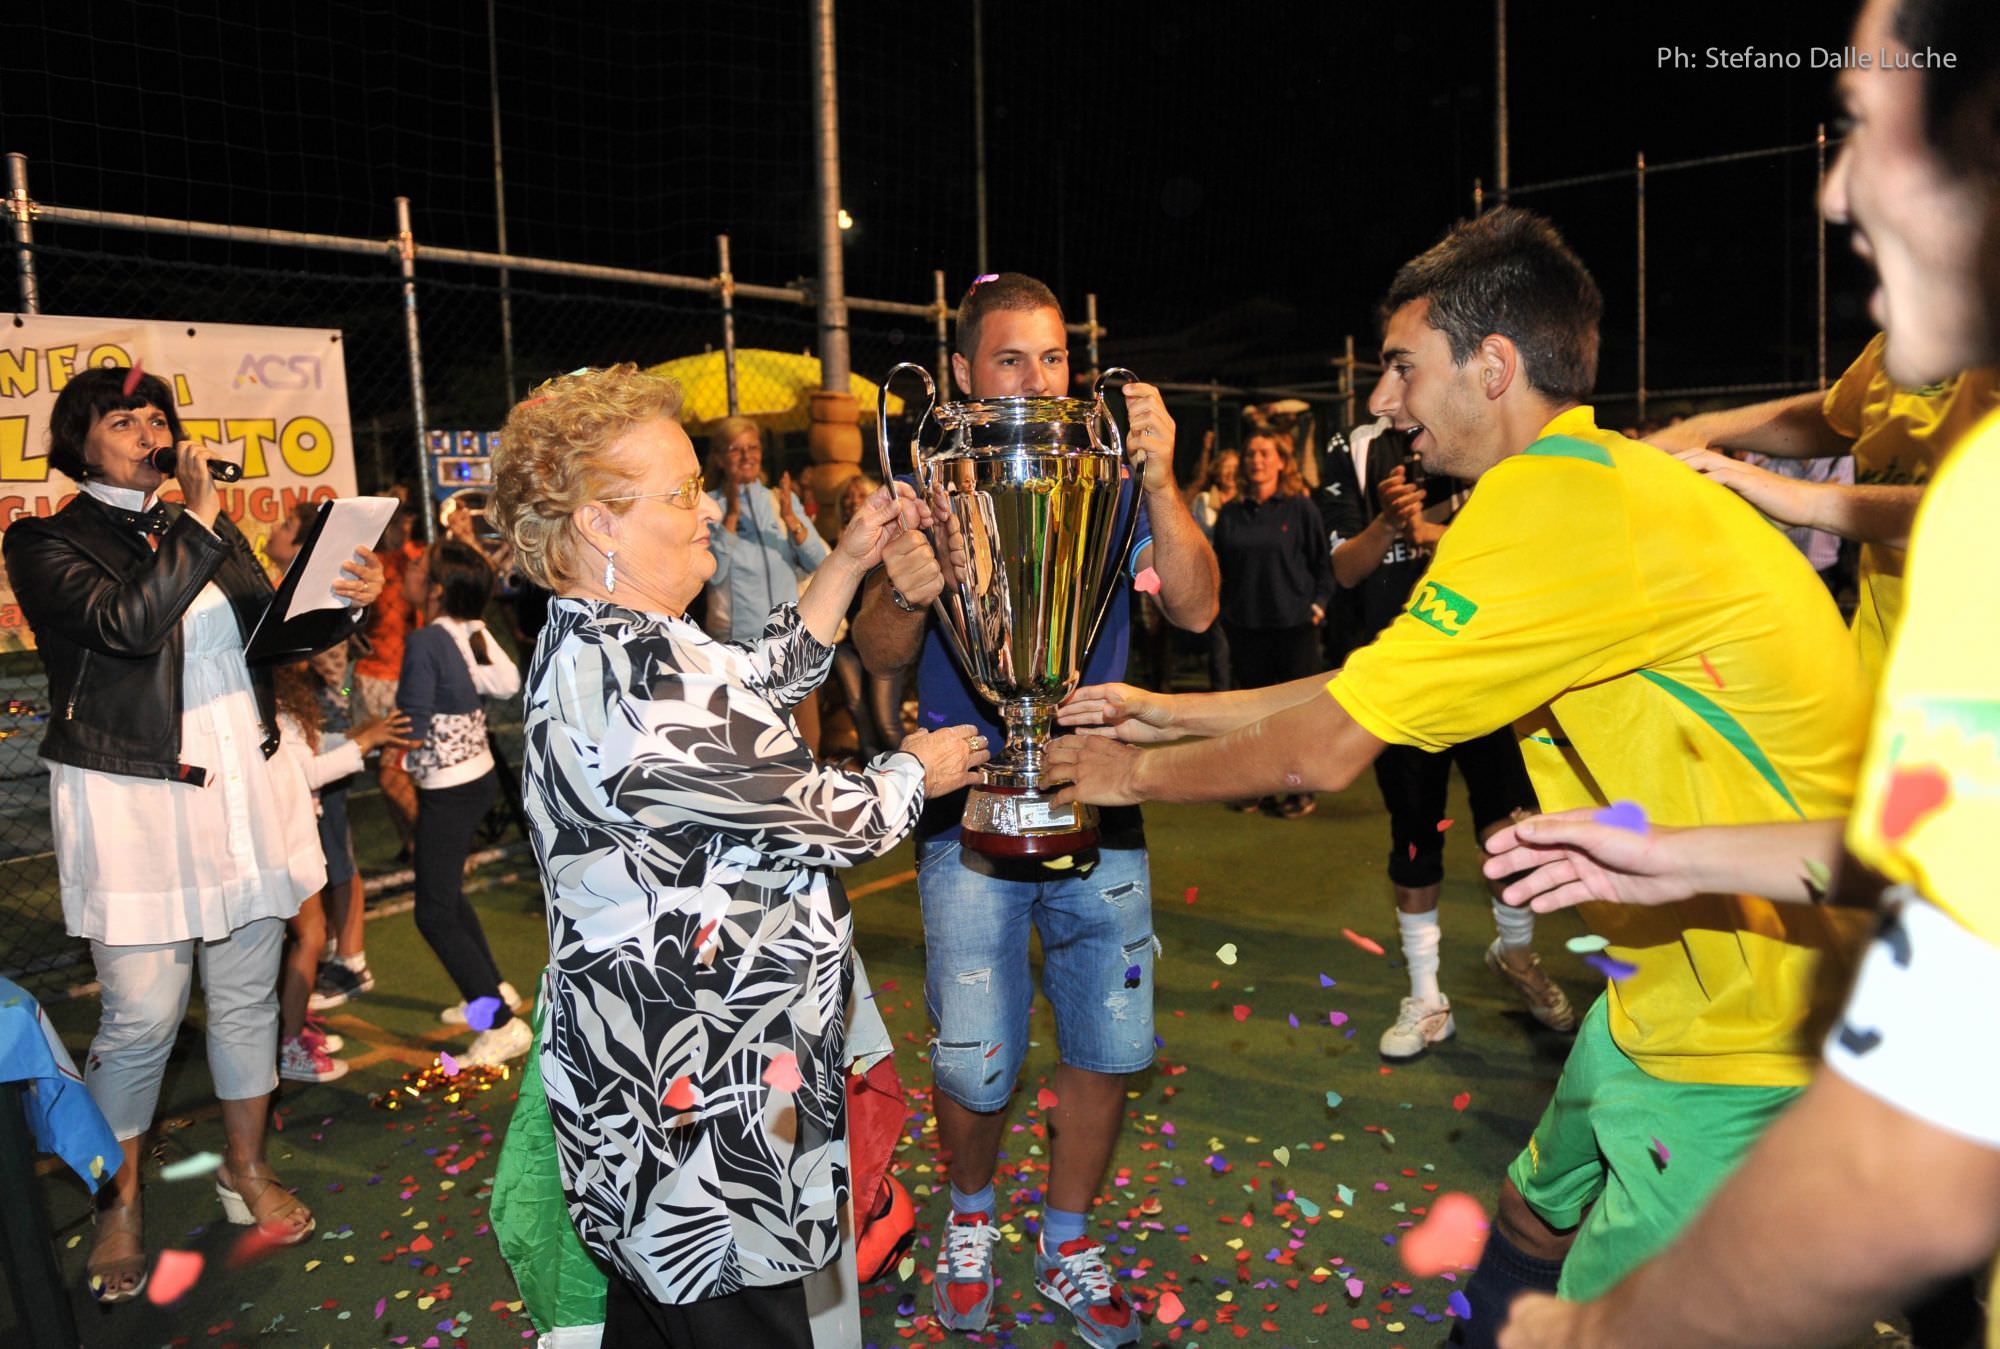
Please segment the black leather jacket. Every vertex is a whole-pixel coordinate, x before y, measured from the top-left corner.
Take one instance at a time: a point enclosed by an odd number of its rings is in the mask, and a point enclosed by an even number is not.
[[[248,541],[224,515],[211,532],[170,502],[171,524],[154,551],[140,531],[122,522],[97,498],[81,492],[52,518],[22,518],[6,531],[1,552],[17,600],[33,631],[49,682],[51,704],[42,758],[113,774],[203,783],[211,766],[181,763],[183,615],[204,586],[214,581],[232,604],[245,642],[274,590]],[[266,758],[278,748],[275,700],[270,671],[251,668]]]

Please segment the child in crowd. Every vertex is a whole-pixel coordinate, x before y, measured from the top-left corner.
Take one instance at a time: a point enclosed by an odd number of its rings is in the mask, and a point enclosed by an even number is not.
[[[319,790],[321,846],[326,859],[327,881],[323,896],[328,936],[309,1006],[312,1013],[342,1006],[355,996],[371,991],[375,985],[365,957],[365,896],[354,858],[347,800],[355,777],[347,775],[325,783]],[[347,739],[351,721],[349,648],[344,645],[319,653],[310,659],[314,690],[321,716],[321,739],[329,751]]]
[[[515,1013],[526,1006],[515,990],[502,980],[477,914],[463,894],[463,872],[475,832],[495,799],[499,779],[488,743],[483,698],[517,696],[520,686],[519,670],[486,628],[482,618],[493,592],[493,571],[478,550],[458,539],[446,537],[409,566],[403,593],[425,622],[406,639],[396,701],[420,744],[405,755],[405,766],[417,788],[415,836],[415,917],[418,928],[439,958],[464,1000],[442,1014],[447,1022],[467,1021],[482,1032],[460,1061],[477,1066],[499,1064],[521,1056],[532,1043],[531,1027]]]
[[[275,677],[280,733],[279,759],[304,778],[318,812],[321,788],[359,772],[365,752],[382,745],[406,745],[407,718],[398,710],[355,731],[351,737],[323,734],[321,710],[314,686],[319,683],[307,661],[280,668]],[[321,891],[305,899],[297,915],[287,921],[287,950],[280,976],[280,1025],[279,1076],[292,1081],[327,1082],[346,1074],[348,1064],[332,1057],[342,1042],[308,1023],[308,998],[313,989],[317,962],[326,940],[326,920]],[[346,871],[352,876],[351,856]]]

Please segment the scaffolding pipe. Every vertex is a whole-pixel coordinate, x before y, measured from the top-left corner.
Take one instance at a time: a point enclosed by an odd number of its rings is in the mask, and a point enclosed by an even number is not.
[[[33,250],[33,221],[38,211],[28,191],[27,157],[22,153],[11,152],[7,155],[9,180],[8,210],[13,222],[13,234],[17,248],[18,288],[20,312],[27,314],[39,314],[39,289]]]
[[[1086,295],[1086,321],[1083,328],[1087,341],[1087,351],[1089,362],[1089,379],[1094,382],[1100,372],[1100,339],[1103,330],[1099,327],[1098,316],[1097,295],[1093,292]]]
[[[1510,154],[1508,111],[1507,32],[1506,0],[1495,0],[1495,67],[1496,101],[1495,135],[1496,151],[1496,195],[1501,205],[1507,204],[1509,194]]]
[[[431,487],[432,467],[429,461],[427,414],[415,278],[416,247],[411,226],[409,198],[400,196],[395,199],[396,237],[395,242],[402,281],[413,415],[420,480],[418,484],[425,540],[427,544],[436,542],[436,510]]]
[[[972,10],[973,24],[972,44],[976,229],[976,275],[987,275],[989,247],[987,166],[986,161],[984,66],[983,51],[983,0],[973,0]]]

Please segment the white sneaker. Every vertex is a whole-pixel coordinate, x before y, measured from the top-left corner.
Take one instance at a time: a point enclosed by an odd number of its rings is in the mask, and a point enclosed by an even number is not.
[[[1379,1052],[1382,1058],[1392,1060],[1408,1060],[1422,1055],[1429,1047],[1452,1037],[1456,1031],[1448,999],[1441,995],[1438,1004],[1429,1004],[1412,997],[1402,999],[1397,1020],[1379,1039]]]
[[[533,1029],[525,1018],[516,1015],[500,1027],[481,1033],[473,1042],[467,1052],[457,1057],[462,1065],[498,1067],[525,1054],[533,1045]]]
[[[521,996],[511,983],[502,980],[498,986],[499,995],[512,1011],[518,1014],[530,1011],[530,1003]],[[439,1017],[441,1022],[451,1025],[468,1025],[467,1002],[463,1001],[441,1010]]]

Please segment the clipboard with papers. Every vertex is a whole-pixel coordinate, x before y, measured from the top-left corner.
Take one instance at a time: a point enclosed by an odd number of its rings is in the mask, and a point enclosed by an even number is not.
[[[332,592],[333,582],[348,578],[339,570],[358,549],[372,552],[398,507],[396,499],[388,497],[358,497],[327,500],[301,536],[299,550],[253,630],[245,647],[246,660],[253,665],[275,664],[304,659],[353,631],[352,602]]]

